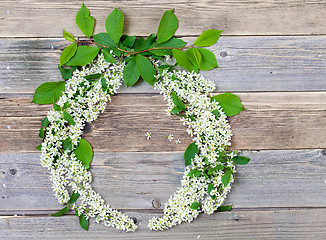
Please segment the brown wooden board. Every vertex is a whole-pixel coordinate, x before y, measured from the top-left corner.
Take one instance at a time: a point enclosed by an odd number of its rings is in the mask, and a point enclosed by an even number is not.
[[[124,13],[126,25],[124,32],[128,34],[147,35],[157,31],[160,19],[165,10],[174,9],[180,23],[177,35],[199,35],[202,31],[212,28],[225,29],[225,34],[240,35],[272,35],[325,34],[326,8],[324,2],[319,0],[303,1],[298,0],[286,1],[265,0],[255,1],[229,1],[225,0],[215,1],[177,1],[173,0],[163,1],[130,1],[126,0],[120,1],[106,1],[90,0],[85,3],[97,21],[95,32],[105,31],[104,24],[106,18],[114,8],[119,8]],[[63,0],[46,1],[36,0],[32,1],[14,0],[0,1],[0,19],[0,37],[60,37],[64,28],[76,35],[82,35],[75,23],[75,17],[81,5],[80,1],[67,2]]]
[[[222,36],[216,45],[211,48],[217,57],[220,68],[200,73],[215,83],[218,91],[305,91],[326,90],[326,36],[282,37],[259,37],[255,36],[247,37],[228,37]],[[70,43],[61,39],[48,38],[44,39],[30,38],[1,38],[0,43],[0,93],[33,93],[38,85],[47,81],[57,81],[62,80],[57,66],[62,49]],[[131,88],[122,87],[120,92],[134,93],[141,92],[149,93],[154,91],[152,87],[142,81]],[[184,38],[185,41],[192,42],[195,38]]]
[[[326,175],[326,155],[325,150],[287,150],[277,151],[271,151],[249,152],[245,151],[240,154],[251,158],[250,164],[237,167],[236,179],[225,204],[233,204],[234,208],[299,207],[326,207],[326,190],[324,192]],[[179,186],[184,170],[183,152],[161,153],[95,153],[91,167],[93,178],[93,186],[113,208],[126,209],[149,209],[162,208],[170,195],[174,193]],[[23,213],[35,210],[41,211],[48,210],[53,212],[61,208],[53,195],[48,170],[40,166],[40,154],[32,153],[16,154],[0,154],[0,215],[9,213],[16,214]]]
[[[150,231],[147,227],[148,220],[156,214],[150,213],[126,212],[131,216],[136,218],[140,228],[133,233],[126,233],[91,222],[89,232],[86,232],[79,227],[77,216],[51,217],[45,215],[27,216],[10,216],[0,217],[0,238],[5,239],[112,239],[178,239],[184,240],[193,239],[209,239],[213,240],[218,239],[290,239],[297,240],[314,239],[318,240],[325,239],[326,227],[325,223],[326,219],[326,209],[285,209],[239,210],[235,209],[230,212],[225,212],[215,213],[211,215],[201,215],[191,223],[184,223],[179,226],[169,230],[156,232]]]

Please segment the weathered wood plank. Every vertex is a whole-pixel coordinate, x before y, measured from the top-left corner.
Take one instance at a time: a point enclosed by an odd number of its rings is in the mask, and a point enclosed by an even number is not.
[[[152,232],[146,227],[148,220],[155,214],[147,213],[142,213],[128,212],[128,214],[136,217],[140,225],[138,230],[133,233],[126,233],[91,222],[89,232],[86,232],[78,226],[78,222],[75,216],[66,216],[58,218],[46,216],[4,217],[0,217],[0,238],[5,239],[19,239],[23,238],[42,239],[53,239],[53,235],[57,239],[160,239],[249,239],[314,239],[325,239],[326,225],[325,227],[326,215],[326,210],[324,209],[302,209],[252,210],[248,211],[238,210],[233,210],[229,212],[216,213],[212,215],[201,215],[193,223],[184,223],[177,227],[164,231]]]
[[[276,149],[326,148],[326,103],[326,92],[277,92],[271,93],[238,93],[247,110],[230,119],[234,135],[232,142],[235,149],[249,149],[253,150]],[[121,94],[114,97],[112,103],[108,104],[106,111],[95,121],[89,125],[84,135],[87,140],[91,142],[95,150],[101,152],[130,151],[134,152],[141,151],[161,152],[170,151],[183,151],[192,141],[191,137],[185,132],[186,128],[177,116],[168,117],[165,113],[166,104],[160,95],[142,94]],[[38,135],[41,120],[52,106],[30,104],[31,98],[5,97],[0,100],[0,115],[1,119],[0,130],[0,152],[38,152],[35,148],[40,142]],[[173,142],[169,142],[165,137],[172,133],[177,138],[181,139],[181,144],[177,145]],[[144,135],[147,131],[152,133],[152,138],[149,142]],[[128,141],[128,146],[124,145]]]
[[[243,155],[252,158],[249,165],[237,167],[236,180],[226,202],[228,204],[233,204],[235,208],[282,207],[326,207],[326,192],[322,190],[325,186],[326,172],[326,155],[324,150],[289,150],[285,151],[275,150],[274,151],[242,152]],[[95,153],[91,170],[94,177],[93,186],[112,207],[122,209],[154,209],[152,203],[154,199],[163,205],[180,184],[184,169],[183,152],[167,153],[148,153]],[[55,210],[61,208],[53,195],[48,171],[40,166],[39,154],[33,153],[23,154],[0,154],[0,215],[8,212],[38,210]]]
[[[306,1],[295,0],[289,1],[262,0],[258,1],[229,1],[225,0],[217,1],[177,1],[173,0],[163,1],[131,1],[127,0],[119,1],[104,1],[92,0],[85,3],[97,21],[95,32],[105,31],[104,24],[107,15],[115,8],[121,9],[125,15],[125,33],[136,35],[147,35],[156,31],[161,17],[165,10],[174,8],[180,22],[178,35],[198,35],[204,30],[212,28],[225,29],[225,34],[240,35],[281,35],[304,34],[325,34],[326,8],[324,2],[316,0]],[[45,5],[41,0],[31,1],[13,0],[0,2],[0,19],[0,37],[38,37],[61,36],[63,27],[77,36],[81,34],[75,23],[75,17],[81,5],[80,2],[67,2],[63,0],[47,1]]]
[[[326,90],[326,82],[324,77],[326,73],[326,36],[302,37],[224,37],[219,40],[218,44],[211,49],[217,57],[221,68],[201,73],[213,81],[214,81],[219,91],[299,91]],[[61,39],[10,39],[0,39],[0,61],[1,65],[0,72],[0,93],[21,93],[34,92],[37,86],[46,81],[57,81],[61,78],[57,66],[61,52],[68,42]],[[122,87],[121,92],[154,92],[150,85],[142,83],[128,89]],[[195,38],[185,38],[185,40],[191,42]]]

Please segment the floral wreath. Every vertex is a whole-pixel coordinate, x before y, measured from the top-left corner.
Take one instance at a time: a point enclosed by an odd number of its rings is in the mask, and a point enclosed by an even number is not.
[[[65,81],[43,83],[36,89],[32,102],[38,104],[53,104],[53,108],[42,121],[39,135],[44,141],[36,148],[42,151],[41,164],[49,170],[56,198],[65,207],[51,216],[62,216],[71,209],[75,210],[82,228],[88,231],[89,219],[94,217],[96,222],[125,231],[133,231],[138,227],[133,219],[110,207],[91,186],[92,175],[89,169],[93,154],[91,145],[81,137],[85,124],[94,121],[100,113],[104,111],[107,103],[117,91],[124,81],[128,88],[133,85],[141,78],[159,90],[167,104],[167,115],[180,115],[182,122],[188,127],[186,132],[193,137],[194,142],[188,146],[184,154],[185,170],[181,185],[165,204],[163,216],[150,219],[148,225],[151,230],[163,230],[177,225],[183,222],[191,222],[202,212],[211,214],[215,211],[231,210],[231,206],[221,206],[234,181],[235,163],[244,165],[250,162],[248,158],[236,155],[235,151],[228,150],[232,134],[227,117],[237,114],[244,109],[238,97],[230,93],[211,96],[216,85],[198,74],[198,70],[208,70],[217,67],[215,55],[204,47],[210,46],[216,43],[222,31],[211,29],[202,33],[191,46],[186,46],[186,42],[173,36],[178,26],[178,22],[173,10],[166,11],[161,19],[157,34],[152,34],[145,39],[141,37],[122,35],[124,17],[121,11],[116,8],[107,18],[105,24],[107,32],[93,35],[94,20],[83,3],[76,17],[76,24],[89,40],[77,40],[69,33],[63,30],[64,37],[73,43],[64,49],[60,57],[59,69]],[[97,45],[85,47],[85,43]],[[176,60],[171,64],[171,55]],[[176,67],[177,65],[188,70],[183,70]]]

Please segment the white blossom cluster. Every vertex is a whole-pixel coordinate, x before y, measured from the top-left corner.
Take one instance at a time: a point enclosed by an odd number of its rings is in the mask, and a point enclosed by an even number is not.
[[[45,138],[42,144],[42,151],[41,162],[43,166],[49,169],[55,195],[61,204],[68,204],[72,192],[77,192],[80,196],[76,203],[70,205],[79,215],[83,214],[86,218],[95,217],[96,222],[122,230],[129,231],[134,231],[137,227],[133,220],[117,210],[111,208],[91,186],[92,176],[90,171],[86,169],[76,157],[73,151],[79,143],[86,122],[94,121],[100,113],[104,111],[107,103],[117,91],[121,84],[123,76],[124,62],[118,62],[114,64],[106,62],[101,53],[96,60],[80,70],[74,71],[73,76],[66,82],[65,91],[57,103],[62,108],[66,105],[66,110],[73,118],[75,125],[67,124],[63,111],[50,110],[47,116],[50,123],[45,132]],[[158,69],[157,81],[154,86],[164,97],[168,104],[167,114],[171,115],[171,111],[175,106],[171,96],[173,92],[186,104],[185,115],[181,120],[188,126],[187,132],[194,138],[200,153],[194,157],[192,165],[187,166],[180,187],[168,201],[165,205],[163,217],[155,217],[150,220],[148,226],[153,230],[161,230],[169,228],[185,221],[189,222],[196,218],[200,212],[211,214],[221,205],[231,188],[231,184],[234,180],[232,173],[229,182],[225,187],[222,183],[222,177],[228,169],[235,173],[235,167],[232,161],[233,153],[225,154],[225,148],[229,146],[232,134],[226,116],[217,102],[211,102],[210,95],[215,88],[213,84],[197,73],[178,70],[169,71]],[[72,139],[72,149],[62,150],[63,140]],[[100,80],[90,81],[85,79],[85,75],[101,74]],[[190,176],[193,169],[202,172],[197,176]],[[209,168],[218,168],[209,175],[205,174]],[[196,209],[190,207],[196,202],[201,205]],[[103,81],[103,77],[108,88],[103,90]],[[146,136],[150,139],[150,132]],[[173,138],[171,134],[169,141]]]
[[[46,136],[42,145],[42,152],[41,161],[42,165],[50,170],[51,178],[55,194],[60,204],[67,204],[70,199],[71,192],[78,192],[80,195],[78,201],[71,206],[80,215],[84,214],[86,218],[95,217],[97,222],[102,223],[107,226],[113,226],[120,230],[133,231],[138,227],[133,220],[120,212],[111,208],[106,204],[99,194],[94,191],[91,186],[92,176],[90,171],[88,171],[76,157],[73,151],[78,144],[82,134],[86,122],[90,122],[96,119],[99,113],[104,111],[107,101],[111,99],[111,95],[116,93],[121,84],[124,62],[113,64],[105,62],[103,55],[99,55],[97,60],[79,70],[74,71],[73,76],[66,82],[65,91],[57,103],[62,108],[68,102],[69,106],[66,110],[73,118],[76,124],[74,125],[67,125],[67,121],[63,118],[63,111],[50,110],[47,116],[50,123],[45,132]],[[88,81],[84,77],[93,74],[101,74],[101,78],[105,79],[107,86],[107,90],[102,89],[101,79],[97,81]],[[62,151],[62,142],[70,137],[72,141],[73,146],[72,150]]]
[[[194,139],[199,150],[199,154],[194,157],[192,165],[187,166],[181,183],[181,187],[172,195],[164,207],[164,213],[163,217],[153,217],[149,222],[148,226],[153,230],[163,230],[174,226],[186,221],[190,222],[197,217],[200,212],[211,214],[220,207],[231,187],[231,183],[234,181],[232,173],[229,182],[225,187],[222,183],[222,176],[228,168],[234,173],[235,167],[232,161],[233,153],[225,154],[225,148],[230,145],[232,133],[225,114],[217,102],[211,101],[209,96],[215,88],[215,85],[207,80],[202,76],[196,73],[179,70],[170,71],[162,70],[157,76],[158,81],[153,86],[158,89],[168,103],[167,114],[170,115],[172,110],[175,106],[172,97],[173,92],[186,104],[185,115],[182,119],[183,123],[188,126],[187,131]],[[210,168],[214,168],[221,165],[226,168],[218,169],[208,176],[205,171]],[[203,173],[198,176],[188,176],[195,169]],[[191,208],[193,203],[200,204],[197,209]],[[220,153],[224,153],[225,158],[221,158]]]

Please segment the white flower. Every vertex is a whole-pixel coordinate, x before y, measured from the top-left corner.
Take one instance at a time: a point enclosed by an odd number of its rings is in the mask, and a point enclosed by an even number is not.
[[[169,136],[167,136],[167,139],[171,142],[173,139],[173,134],[169,134]]]
[[[178,144],[182,143],[181,142],[180,139],[176,139],[175,143]]]
[[[147,136],[147,140],[150,140],[151,138],[151,134],[152,133],[148,132],[146,133],[145,134],[146,138]]]

